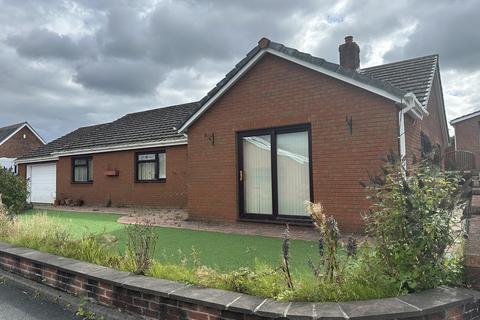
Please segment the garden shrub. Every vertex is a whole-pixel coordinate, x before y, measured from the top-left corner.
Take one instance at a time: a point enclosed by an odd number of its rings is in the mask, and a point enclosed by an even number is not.
[[[0,191],[1,201],[4,205],[6,209],[8,215],[15,215],[21,212],[25,207],[27,203],[28,193],[27,186],[26,182],[24,178],[15,174],[9,170],[0,167]]]
[[[455,243],[455,234],[450,232],[456,220],[455,210],[462,208],[463,203],[458,176],[443,172],[429,164],[421,162],[410,168],[410,172],[402,173],[397,164],[390,164],[384,168],[384,176],[372,178],[368,187],[371,200],[375,201],[371,211],[365,217],[369,231],[375,239],[375,246],[369,246],[368,242],[358,244],[354,238],[342,238],[335,219],[325,213],[321,204],[308,204],[308,208],[319,234],[318,256],[308,259],[312,272],[291,269],[290,241],[288,227],[278,251],[281,265],[273,266],[256,259],[254,267],[243,267],[226,273],[201,264],[199,252],[193,248],[191,254],[183,258],[181,264],[168,264],[152,259],[158,239],[154,228],[142,217],[135,225],[125,226],[128,237],[126,254],[119,253],[115,237],[104,235],[87,234],[76,240],[64,226],[44,214],[34,215],[25,219],[11,219],[0,213],[0,240],[14,244],[125,271],[202,286],[230,290],[284,301],[347,301],[391,297],[411,291],[456,282],[461,274],[460,257],[455,255],[447,255],[447,249]]]
[[[133,272],[136,274],[142,275],[146,273],[150,267],[154,257],[158,236],[153,227],[153,220],[147,216],[138,216],[134,224],[128,225],[125,228],[127,236],[127,255],[132,257],[135,264]]]
[[[463,235],[461,226],[462,214],[465,203],[465,191],[461,184],[462,180],[460,174],[444,171],[427,158],[408,166],[407,170],[403,169],[398,161],[389,161],[383,168],[383,175],[372,177],[366,185],[369,192],[369,198],[373,203],[371,209],[365,216],[367,230],[374,238],[376,242],[376,252],[379,259],[384,262],[387,272],[399,281],[399,285],[411,292],[457,281],[461,266],[460,261],[452,252],[452,248]]]

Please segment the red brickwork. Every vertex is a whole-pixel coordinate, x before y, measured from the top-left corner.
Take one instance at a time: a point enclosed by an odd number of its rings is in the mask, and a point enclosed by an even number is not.
[[[429,139],[432,145],[438,145],[441,147],[441,151],[444,153],[447,146],[444,142],[448,142],[448,137],[444,137],[444,134],[442,130],[443,116],[440,112],[441,104],[441,96],[436,87],[437,81],[439,81],[437,77],[435,77],[427,108],[429,115],[424,116],[424,119],[420,120],[414,120],[411,116],[407,115],[405,119],[406,140],[407,160],[410,164],[414,157],[419,160],[421,153],[421,132],[423,132]]]
[[[22,156],[34,150],[43,145],[40,139],[26,127],[22,129],[0,146],[0,157],[15,158]],[[25,138],[23,137],[25,134]]]
[[[57,198],[83,199],[86,205],[105,205],[110,198],[113,206],[127,205],[169,207],[185,207],[187,199],[186,194],[186,186],[187,150],[186,145],[166,148],[166,182],[135,182],[135,151],[127,151],[107,153],[93,154],[93,184],[78,184],[72,183],[71,157],[61,157],[57,163]],[[107,176],[106,171],[115,170],[119,172],[118,176]]]
[[[334,214],[344,231],[360,231],[362,224],[360,213],[368,207],[364,190],[358,182],[367,179],[369,172],[376,173],[389,150],[398,151],[398,110],[393,103],[379,96],[273,56],[266,56],[204,115],[188,129],[188,153],[189,157],[188,180],[189,209],[192,219],[234,220],[238,217],[236,144],[235,135],[236,131],[306,123],[310,123],[312,130],[313,182],[314,200],[322,202],[328,214]],[[353,128],[351,135],[345,120],[346,116],[352,116]],[[211,145],[205,134],[215,134],[215,144]]]
[[[105,206],[110,198],[112,206],[143,206],[181,208],[186,207],[187,201],[186,191],[187,147],[183,146],[166,147],[166,182],[135,182],[135,154],[136,150],[93,154],[93,183],[82,184],[72,183],[72,168],[71,157],[61,157],[57,162],[57,199],[63,199],[68,198],[73,200],[82,199],[86,205],[94,205]],[[19,175],[26,176],[26,165],[19,165]],[[106,171],[117,170],[118,176],[109,176]]]
[[[457,123],[453,125],[455,129],[455,135],[456,149],[462,151],[468,151],[474,153],[475,157],[475,162],[477,170],[480,165],[480,115]]]
[[[474,288],[480,290],[480,214],[474,214],[470,216],[468,226],[468,238],[465,245],[465,262],[467,277],[467,279]],[[472,206],[478,206],[480,201],[480,195],[474,195],[472,201]]]
[[[131,313],[141,315],[146,319],[161,319],[218,320],[222,319],[229,320],[246,319],[254,319],[249,316],[234,312],[222,310],[180,301],[125,288],[115,284],[97,280],[93,278],[83,277],[67,270],[58,269],[43,265],[30,260],[4,254],[0,254],[0,268],[11,271],[31,280],[36,281],[72,294],[88,297],[103,305],[120,308]],[[255,317],[255,319],[265,319],[260,317]]]
[[[10,271],[29,279],[72,294],[89,298],[103,305],[117,308],[134,314],[141,315],[144,319],[205,320],[255,320],[269,319],[264,317],[207,306],[200,303],[191,303],[169,297],[165,297],[155,293],[151,288],[147,290],[140,289],[136,290],[125,288],[120,282],[101,280],[94,276],[85,275],[81,276],[65,267],[52,267],[44,263],[4,252],[0,252],[0,268]],[[438,301],[434,297],[435,308],[430,311],[418,311],[419,316],[412,315],[401,319],[425,319],[458,320],[465,319],[476,320],[480,319],[480,300],[467,300],[453,304],[445,302],[444,306],[438,305]],[[390,319],[397,318],[385,315],[381,319]],[[320,313],[322,309],[321,304],[316,304]],[[376,306],[375,301],[372,306]]]

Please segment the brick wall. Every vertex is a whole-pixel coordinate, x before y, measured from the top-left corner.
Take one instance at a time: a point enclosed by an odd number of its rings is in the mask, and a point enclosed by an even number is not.
[[[474,153],[476,166],[478,169],[480,165],[480,116],[477,116],[454,124],[455,132],[456,150],[467,151]]]
[[[61,157],[57,162],[57,199],[63,199],[67,198],[74,199],[82,199],[86,205],[94,205],[105,206],[110,198],[113,206],[147,206],[173,208],[181,208],[186,207],[187,201],[186,191],[187,147],[183,146],[166,147],[166,182],[135,182],[135,152],[149,150],[135,150],[93,154],[93,183],[83,184],[72,183],[72,168],[71,157]],[[110,170],[118,170],[119,176],[108,176],[104,173]],[[25,165],[19,165],[19,175],[26,176]]]
[[[463,319],[476,320],[480,319],[480,292],[458,288],[442,287],[417,294],[402,296],[396,298],[336,303],[278,302],[268,299],[228,291],[190,286],[176,282],[139,276],[98,266],[29,249],[13,247],[4,243],[0,243],[0,268],[10,271],[29,279],[57,289],[83,297],[87,297],[100,304],[121,309],[133,314],[140,315],[145,319],[230,320],[293,319],[421,319],[459,320]]]
[[[428,115],[424,116],[423,120],[414,120],[411,116],[407,115],[405,118],[407,162],[411,162],[413,158],[420,159],[421,155],[421,132],[423,131],[425,135],[427,135],[433,146],[437,144],[441,147],[441,151],[444,152],[448,145],[444,142],[448,142],[448,137],[444,137],[442,130],[443,115],[439,112],[441,107],[440,94],[436,86],[438,81],[439,81],[437,76],[435,76],[430,95],[429,102],[427,106]]]
[[[313,182],[314,200],[322,202],[328,213],[335,215],[343,231],[360,231],[362,223],[360,213],[368,207],[364,191],[358,182],[367,179],[369,172],[376,173],[389,150],[398,151],[398,110],[392,102],[374,94],[276,57],[267,55],[201,117],[188,130],[188,206],[192,218],[234,221],[238,216],[236,148],[235,133],[242,130],[257,129],[296,124],[310,123],[312,132]],[[345,121],[346,116],[351,116],[353,121],[353,132],[351,136]],[[215,133],[215,145],[211,145],[205,135]]]
[[[186,190],[187,150],[186,146],[176,146],[166,148],[166,182],[135,182],[135,152],[140,150],[93,154],[93,184],[78,184],[72,183],[71,157],[61,157],[57,163],[57,198],[83,199],[86,205],[105,205],[110,197],[113,206],[131,205],[142,206],[175,207],[185,207],[187,201]],[[119,176],[107,176],[104,172],[115,169],[119,171]]]
[[[12,137],[0,146],[0,157],[15,158],[22,156],[40,147],[43,143],[26,127],[24,127]],[[25,138],[22,137],[25,135]]]
[[[476,289],[480,290],[480,195],[473,195],[472,198],[470,210],[470,215],[468,221],[468,237],[465,244],[465,263],[467,279],[470,284]]]

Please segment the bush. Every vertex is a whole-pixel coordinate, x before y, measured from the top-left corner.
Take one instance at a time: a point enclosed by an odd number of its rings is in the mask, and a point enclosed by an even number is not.
[[[12,172],[3,168],[0,168],[0,191],[1,201],[5,206],[8,215],[15,215],[21,212],[25,207],[27,203],[28,193],[27,186],[26,182],[24,178],[16,175]]]
[[[307,210],[311,216],[315,227],[318,230],[320,237],[318,241],[318,252],[320,260],[320,265],[316,266],[310,261],[310,265],[316,277],[331,282],[342,282],[343,273],[349,261],[349,258],[356,255],[357,247],[356,239],[352,237],[348,238],[347,253],[347,259],[343,262],[343,266],[340,266],[340,250],[343,246],[340,242],[340,232],[337,222],[333,216],[327,216],[325,215],[323,206],[319,203],[308,203]]]
[[[153,221],[147,216],[139,216],[134,224],[126,226],[125,229],[127,236],[127,255],[133,258],[134,264],[134,268],[133,272],[136,274],[143,275],[148,271],[152,263],[155,252],[158,236],[153,227]]]
[[[451,282],[458,277],[452,278],[452,274],[460,274],[457,269],[461,267],[457,258],[448,254],[458,239],[462,239],[462,228],[457,226],[461,220],[461,213],[465,203],[464,196],[464,191],[461,186],[462,178],[459,174],[443,171],[427,159],[411,165],[404,171],[398,161],[391,161],[383,167],[383,176],[371,177],[370,182],[366,185],[373,204],[370,211],[365,215],[367,230],[375,239],[378,258],[384,261],[387,272],[398,280],[401,286],[410,292],[430,288]]]

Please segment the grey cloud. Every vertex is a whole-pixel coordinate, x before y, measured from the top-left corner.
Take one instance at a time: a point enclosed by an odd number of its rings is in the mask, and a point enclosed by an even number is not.
[[[28,35],[17,35],[11,36],[7,39],[7,43],[16,48],[17,52],[22,56],[34,58],[61,58],[69,60],[78,59],[81,55],[81,50],[75,42],[67,36],[58,34],[45,29],[32,30]]]
[[[148,61],[137,61],[109,58],[111,59],[94,62],[89,62],[79,66],[74,77],[74,81],[82,85],[87,88],[95,89],[110,93],[127,95],[152,94],[155,89],[164,76],[163,70],[158,66]]]
[[[402,48],[398,50],[390,52],[386,55],[386,59],[391,60],[395,60],[400,59],[405,56],[417,56],[434,53],[438,53],[440,56],[441,65],[448,69],[472,70],[480,68],[480,37],[479,35],[480,25],[478,1],[471,0],[469,1],[439,1],[423,3],[418,11],[420,14],[416,31],[409,39],[408,43]]]
[[[199,99],[254,46],[262,36],[308,52],[334,62],[338,61],[338,47],[346,34],[353,34],[361,47],[362,61],[368,64],[383,39],[408,40],[406,45],[398,45],[382,58],[386,61],[404,59],[432,52],[440,53],[441,67],[450,71],[442,74],[447,104],[451,116],[470,111],[478,98],[473,88],[480,86],[479,43],[475,31],[480,29],[475,13],[480,9],[477,1],[417,1],[409,0],[389,1],[357,0],[333,1],[250,0],[240,1],[208,0],[137,0],[72,0],[58,1],[36,0],[0,0],[0,118],[0,125],[27,120],[47,139],[51,139],[83,125],[110,121],[126,113],[151,107],[168,105]],[[416,29],[403,34],[398,31],[415,25]],[[469,79],[469,86],[464,85],[464,79]]]
[[[145,27],[145,22],[140,16],[139,12],[129,7],[114,7],[107,13],[107,22],[98,32],[96,37],[99,44],[105,55],[119,57],[134,59],[144,57],[148,48],[148,42],[145,36],[146,32]]]

